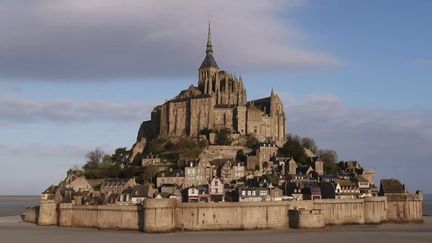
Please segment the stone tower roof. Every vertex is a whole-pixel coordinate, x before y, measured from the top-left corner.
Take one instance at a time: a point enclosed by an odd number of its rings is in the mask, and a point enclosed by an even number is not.
[[[211,36],[210,22],[209,20],[208,33],[208,38],[206,48],[206,56],[201,65],[199,69],[205,69],[203,68],[213,67],[219,69],[219,68],[212,54],[213,54]]]

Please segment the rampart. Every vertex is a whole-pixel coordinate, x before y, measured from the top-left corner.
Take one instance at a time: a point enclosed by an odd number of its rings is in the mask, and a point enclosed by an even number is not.
[[[331,199],[298,201],[264,202],[241,202],[199,203],[179,203],[174,199],[148,199],[141,206],[121,205],[102,205],[96,206],[65,204],[61,204],[57,207],[48,202],[41,203],[39,219],[39,225],[56,225],[74,227],[88,227],[106,229],[137,230],[151,233],[184,230],[192,231],[201,230],[240,230],[263,229],[282,229],[291,227],[300,228],[314,228],[326,225],[359,224],[379,224],[387,221],[410,222],[421,222],[421,201],[391,201],[385,197],[374,197],[364,199],[342,200]],[[404,208],[403,214],[398,213],[395,221],[395,209],[394,202],[398,205],[405,205],[397,208]]]

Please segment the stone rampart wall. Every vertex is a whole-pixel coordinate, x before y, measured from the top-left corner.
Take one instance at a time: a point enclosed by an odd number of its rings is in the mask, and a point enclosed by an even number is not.
[[[407,222],[414,223],[423,223],[422,212],[422,205],[423,201],[420,199],[412,197],[405,197],[401,198],[393,197],[387,197],[387,206],[386,210],[387,216],[387,220],[391,222],[396,222],[403,223]]]
[[[39,219],[39,213],[40,207],[38,206],[30,206],[32,207],[27,207],[25,210],[25,214],[24,221],[26,222],[33,223],[37,224]]]
[[[91,205],[82,205],[60,204],[59,211],[59,226],[81,227],[90,228],[108,229],[131,230],[141,230],[142,226],[142,206],[122,205],[99,205],[95,206]]]
[[[400,202],[396,201],[394,205],[384,197],[376,197],[364,199],[345,200],[325,199],[321,200],[266,202],[248,202],[194,203],[177,203],[175,199],[147,199],[142,206],[114,205],[102,205],[98,206],[61,204],[57,209],[54,202],[41,202],[39,225],[55,225],[75,227],[88,227],[106,229],[137,230],[148,232],[165,232],[177,230],[231,230],[254,229],[273,229],[288,228],[290,221],[289,210],[298,209],[318,209],[321,214],[303,214],[299,226],[304,222],[308,225],[309,217],[319,217],[325,225],[354,224],[363,224],[367,223],[376,224],[385,222],[389,216],[389,220],[398,219],[407,219],[400,222],[412,222],[421,218],[421,201]]]

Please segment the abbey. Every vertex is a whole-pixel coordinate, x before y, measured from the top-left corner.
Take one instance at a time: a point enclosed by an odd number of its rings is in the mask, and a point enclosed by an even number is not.
[[[139,130],[138,139],[144,138],[151,140],[161,136],[187,136],[198,139],[200,132],[204,129],[210,129],[214,131],[222,129],[228,129],[233,133],[244,135],[252,135],[262,142],[266,141],[284,144],[286,133],[286,119],[283,104],[277,94],[272,90],[270,96],[260,99],[247,101],[247,95],[243,80],[219,68],[213,55],[210,27],[209,23],[207,46],[205,57],[199,69],[197,86],[192,85],[187,89],[182,91],[174,98],[154,108],[151,115],[151,120],[143,122]]]

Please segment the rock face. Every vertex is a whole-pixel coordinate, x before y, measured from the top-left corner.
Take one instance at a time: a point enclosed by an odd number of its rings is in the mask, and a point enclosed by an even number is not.
[[[204,129],[218,130],[223,129],[228,129],[235,133],[242,135],[252,134],[261,141],[270,140],[282,145],[285,140],[286,129],[285,125],[286,119],[283,104],[279,96],[272,91],[268,97],[247,102],[247,96],[242,77],[238,78],[224,70],[220,70],[214,58],[210,34],[210,31],[205,58],[199,69],[197,86],[191,85],[188,89],[181,91],[179,95],[161,105],[154,108],[151,115],[151,120],[143,122],[138,133],[137,141],[144,137],[149,141],[160,136],[187,136],[198,139],[200,132]]]
[[[132,162],[138,154],[142,154],[145,147],[147,143],[147,139],[144,137],[142,137],[139,141],[134,144],[131,150],[131,153],[129,159],[128,157],[129,162]]]

